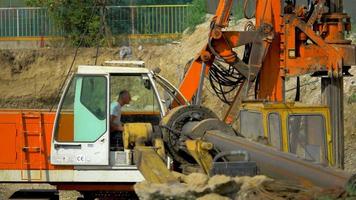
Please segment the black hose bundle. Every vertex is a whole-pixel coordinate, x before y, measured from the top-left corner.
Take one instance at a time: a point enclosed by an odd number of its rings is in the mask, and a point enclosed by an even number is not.
[[[232,99],[227,96],[230,93],[234,91],[239,87],[244,80],[245,78],[241,73],[237,71],[235,67],[231,66],[227,67],[227,68],[222,65],[219,61],[215,61],[211,67],[209,71],[209,76],[210,84],[212,88],[220,100],[229,105],[232,103]]]

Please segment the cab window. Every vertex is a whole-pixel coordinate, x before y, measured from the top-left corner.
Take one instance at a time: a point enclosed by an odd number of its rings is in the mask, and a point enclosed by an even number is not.
[[[59,122],[56,128],[55,137],[56,141],[61,142],[94,142],[100,138],[107,130],[107,80],[105,76],[82,76],[78,75],[73,78],[64,96],[63,102],[59,109],[60,109],[59,116]]]
[[[123,90],[127,90],[131,95],[132,99],[130,103],[122,108],[123,112],[127,111],[130,112],[159,112],[159,105],[155,96],[156,96],[151,84],[149,77],[146,75],[137,74],[139,75],[115,75],[111,76],[111,86],[110,90],[111,94],[111,100],[112,104],[116,104],[119,92]]]
[[[325,140],[326,136],[325,131],[325,121],[322,115],[290,115],[288,118],[288,125],[289,147],[289,151],[297,156],[307,160],[319,163],[326,163],[326,147]]]
[[[260,138],[264,138],[263,122],[263,118],[261,113],[255,112],[254,111],[242,110],[240,113],[240,130],[242,135],[248,138],[255,140],[259,140]]]
[[[122,90],[126,90],[130,93],[131,97],[131,101],[129,104],[122,107],[122,115],[121,120],[123,123],[136,122],[150,122],[154,124],[158,124],[160,119],[160,107],[157,98],[157,96],[149,78],[146,74],[113,74],[110,78],[110,94],[111,110],[117,105],[118,95]]]
[[[271,145],[279,150],[282,150],[282,146],[281,129],[281,121],[280,114],[278,113],[270,113],[268,116],[268,124],[269,138],[269,142]]]

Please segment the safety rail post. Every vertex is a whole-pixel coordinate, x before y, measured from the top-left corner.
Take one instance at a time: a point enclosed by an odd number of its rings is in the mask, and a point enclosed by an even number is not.
[[[19,9],[16,9],[16,18],[17,26],[16,24],[17,30],[17,35],[16,33],[17,37],[21,36],[18,34],[20,33],[19,30]]]

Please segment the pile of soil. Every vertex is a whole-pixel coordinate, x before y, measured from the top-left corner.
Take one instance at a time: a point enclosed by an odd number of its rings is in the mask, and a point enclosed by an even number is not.
[[[338,197],[344,197],[338,191],[322,191],[317,188],[307,188],[285,182],[277,181],[265,176],[245,177],[231,177],[220,175],[209,177],[203,174],[194,173],[187,176],[181,174],[180,177],[181,183],[165,184],[153,184],[146,181],[136,184],[134,188],[137,195],[143,200],[168,199],[191,200],[197,199],[202,200],[227,200],[231,199],[242,200],[248,200],[252,199],[263,200],[278,200],[287,199],[291,200],[298,199],[335,199]]]
[[[72,63],[75,49],[59,49],[50,48],[46,49],[26,50],[0,50],[0,69],[0,108],[32,108],[36,109],[41,108],[49,108],[58,101],[55,97],[58,96],[60,86],[62,85]],[[79,50],[72,71],[76,71],[77,65],[82,64],[94,64],[96,49],[84,48]],[[104,49],[98,62],[104,62],[105,59],[111,59],[117,55],[117,50]]]

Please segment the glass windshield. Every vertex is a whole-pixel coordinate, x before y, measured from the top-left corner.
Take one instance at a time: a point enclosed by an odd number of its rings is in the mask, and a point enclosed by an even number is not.
[[[123,112],[150,112],[159,113],[160,111],[159,105],[156,97],[155,92],[151,84],[151,82],[148,76],[144,74],[137,74],[133,75],[111,75],[111,85],[110,89],[111,97],[111,109],[117,104],[118,96],[120,91],[127,90],[130,94],[131,98],[131,102],[127,105],[125,105],[122,109]]]
[[[175,106],[183,105],[187,105],[190,103],[188,102],[187,102],[184,96],[180,93],[178,89],[167,80],[161,76],[157,74],[155,74],[154,77],[154,79],[157,84],[157,88],[161,98],[161,101],[164,103],[165,107],[165,111],[172,109]]]
[[[325,125],[324,118],[320,115],[291,115],[288,119],[288,125],[290,152],[295,154],[304,159],[312,161],[319,163],[326,163],[326,150],[324,142],[325,140]]]
[[[249,110],[242,110],[240,114],[240,126],[241,134],[246,137],[257,141],[258,140],[263,139],[264,135],[263,124],[263,118],[261,113],[248,111]]]
[[[270,113],[268,117],[268,122],[269,136],[269,140],[271,145],[279,150],[282,150],[281,130],[281,122],[280,115],[277,113]]]

